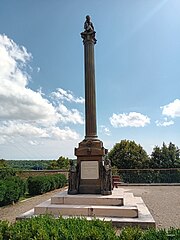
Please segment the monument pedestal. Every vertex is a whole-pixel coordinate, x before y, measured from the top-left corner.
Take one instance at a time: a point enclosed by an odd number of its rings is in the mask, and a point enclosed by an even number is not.
[[[79,143],[79,147],[75,149],[75,154],[77,157],[77,185],[78,193],[94,194],[98,194],[102,193],[103,185],[102,179],[103,177],[103,173],[104,157],[107,153],[107,151],[103,146],[103,142],[97,139],[84,139],[83,141]]]

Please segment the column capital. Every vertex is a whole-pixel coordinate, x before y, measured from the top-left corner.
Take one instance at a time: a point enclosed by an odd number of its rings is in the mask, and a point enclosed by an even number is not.
[[[81,33],[81,38],[82,36],[83,42],[84,44],[88,42],[90,42],[96,44],[97,40],[96,41],[95,34],[97,32],[93,31],[91,31],[89,32],[85,31]]]

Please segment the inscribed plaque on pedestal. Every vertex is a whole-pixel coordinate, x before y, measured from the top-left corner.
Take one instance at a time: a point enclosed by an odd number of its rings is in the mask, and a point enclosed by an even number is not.
[[[99,165],[98,161],[82,161],[81,164],[81,179],[99,179]]]

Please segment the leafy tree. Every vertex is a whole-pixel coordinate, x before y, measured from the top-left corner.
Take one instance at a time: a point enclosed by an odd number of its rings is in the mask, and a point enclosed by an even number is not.
[[[69,169],[69,159],[62,156],[61,156],[57,159],[59,160],[54,160],[50,161],[50,165],[49,165],[48,169]]]
[[[156,145],[153,149],[153,151],[151,155],[150,166],[150,168],[158,168],[162,167],[162,163],[163,161],[161,149],[157,146]]]
[[[168,146],[163,142],[163,146],[160,148],[157,146],[155,146],[152,152],[151,157],[150,163],[150,167],[155,168],[176,168],[180,167],[180,149],[174,145],[174,144],[170,142]]]
[[[57,163],[60,169],[69,169],[69,159],[62,156],[61,155],[57,161]]]
[[[3,159],[0,159],[0,168],[3,168],[8,167],[7,161]]]
[[[58,169],[57,162],[56,160],[51,160],[49,163],[48,169]]]
[[[172,143],[170,142],[168,147],[169,153],[169,163],[170,167],[176,167],[174,168],[179,167],[180,167],[180,149]]]
[[[149,166],[149,158],[146,152],[140,144],[136,144],[135,141],[123,140],[121,140],[120,143],[116,143],[112,150],[111,150],[109,154],[109,158],[112,162],[112,166],[114,166],[118,168],[119,169],[133,169],[148,168]]]

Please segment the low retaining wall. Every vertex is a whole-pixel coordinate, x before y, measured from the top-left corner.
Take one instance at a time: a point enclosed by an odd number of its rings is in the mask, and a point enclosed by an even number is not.
[[[68,173],[70,173],[66,170],[21,170],[23,171],[18,171],[17,174],[19,176],[22,178],[26,179],[27,178],[31,176],[42,176],[56,174],[63,174],[67,177],[65,178],[68,178]]]

